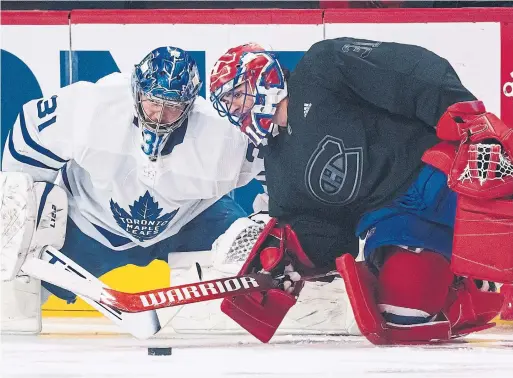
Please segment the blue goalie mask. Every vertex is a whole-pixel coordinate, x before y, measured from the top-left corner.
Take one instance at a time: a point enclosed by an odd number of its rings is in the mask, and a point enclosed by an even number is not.
[[[145,154],[152,160],[156,160],[172,132],[182,125],[186,119],[198,94],[202,84],[196,63],[188,53],[181,49],[174,47],[160,47],[150,52],[139,64],[135,65],[132,76],[132,92],[134,99],[136,111],[142,135],[141,147]]]

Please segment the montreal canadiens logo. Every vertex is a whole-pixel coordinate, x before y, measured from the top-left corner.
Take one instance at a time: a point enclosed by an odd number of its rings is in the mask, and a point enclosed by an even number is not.
[[[353,201],[357,195],[361,184],[363,161],[363,152],[362,148],[345,148],[342,140],[338,138],[328,135],[320,142],[310,158],[307,165],[305,175],[305,182],[308,192],[314,197],[323,203],[337,205],[344,205]]]
[[[149,240],[154,238],[164,231],[179,210],[177,209],[170,213],[161,215],[162,209],[158,207],[158,202],[154,201],[153,197],[147,192],[132,204],[134,205],[129,205],[130,214],[111,199],[110,202],[110,207],[117,224],[128,233],[141,242]]]

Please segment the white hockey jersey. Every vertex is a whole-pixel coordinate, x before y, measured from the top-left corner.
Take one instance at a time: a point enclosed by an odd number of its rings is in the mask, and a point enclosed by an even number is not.
[[[55,182],[68,191],[70,204],[69,215],[84,233],[114,250],[124,250],[138,245],[146,247],[175,234],[188,222],[234,188],[245,185],[263,169],[263,160],[251,157],[251,164],[246,158],[248,139],[228,122],[217,115],[211,105],[202,98],[197,99],[186,123],[172,134],[164,150],[166,154],[152,163],[141,149],[141,132],[135,117],[129,75],[114,73],[95,83],[79,82],[60,89],[57,94],[49,98],[30,101],[25,105],[8,137],[4,150],[2,171],[24,171],[31,174],[35,181]]]

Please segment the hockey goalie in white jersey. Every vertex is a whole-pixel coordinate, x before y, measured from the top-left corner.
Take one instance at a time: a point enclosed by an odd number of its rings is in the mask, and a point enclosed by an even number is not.
[[[235,188],[246,184],[264,169],[260,159],[245,160],[249,141],[230,125],[217,117],[205,100],[197,95],[202,84],[196,63],[187,52],[175,47],[161,47],[152,51],[135,67],[131,76],[118,73],[112,74],[94,83],[79,82],[60,89],[55,95],[25,104],[8,136],[2,162],[4,198],[14,188],[32,188],[32,182],[43,182],[35,199],[36,218],[33,226],[44,227],[42,219],[50,199],[59,211],[52,211],[64,229],[53,240],[36,243],[54,245],[65,255],[96,277],[121,266],[129,264],[144,266],[156,259],[167,260],[169,252],[201,251],[210,250],[212,242],[237,219],[247,215],[227,194]],[[6,247],[6,220],[3,219],[3,280],[13,279],[17,274],[24,257]],[[42,284],[48,291],[69,302],[75,302],[75,294],[47,283]],[[37,231],[32,239],[30,226],[24,240],[17,244],[33,247]],[[9,205],[15,210],[19,201],[5,201],[2,214],[8,213]],[[33,194],[22,191],[30,203],[34,202]],[[67,195],[58,195],[57,191],[65,191]],[[23,172],[27,175],[14,174],[10,172]]]

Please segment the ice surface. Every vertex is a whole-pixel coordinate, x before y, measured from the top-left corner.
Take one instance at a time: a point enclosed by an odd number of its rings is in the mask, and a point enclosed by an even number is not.
[[[2,378],[26,378],[123,377],[181,378],[250,377],[280,378],[371,377],[472,377],[476,378],[513,377],[513,327],[498,327],[449,344],[430,346],[375,347],[361,337],[325,335],[278,335],[267,345],[261,344],[248,335],[200,335],[190,335],[166,333],[153,340],[139,341],[127,335],[115,334],[116,329],[97,319],[83,320],[71,320],[55,319],[53,329],[46,324],[41,336],[24,336],[4,335],[1,340],[2,358],[0,372]],[[147,356],[147,346],[173,346],[172,356]]]

